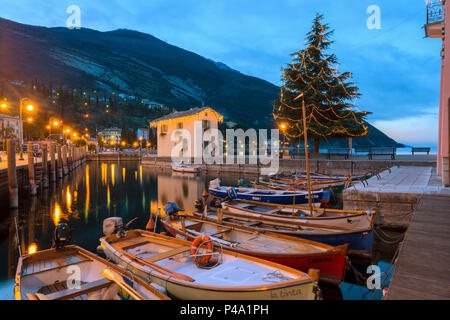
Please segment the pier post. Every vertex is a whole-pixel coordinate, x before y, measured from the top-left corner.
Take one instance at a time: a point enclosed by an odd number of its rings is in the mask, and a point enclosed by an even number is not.
[[[57,148],[57,175],[59,179],[62,179],[63,175],[62,174],[62,154],[61,145],[58,145]]]
[[[69,146],[69,170],[72,171],[73,171],[74,167],[73,169],[73,146]]]
[[[50,150],[51,168],[51,182],[56,182],[56,168],[55,151],[55,147],[56,147],[54,143],[51,143]]]
[[[18,208],[18,185],[17,181],[16,160],[16,145],[15,140],[7,139],[7,150],[8,178],[9,200],[9,204],[10,208]]]
[[[49,184],[48,169],[48,155],[47,144],[41,144],[42,156],[42,167],[43,167],[41,175],[42,175],[42,187],[44,188],[48,188]]]
[[[34,161],[33,148],[33,144],[32,142],[28,142],[28,146],[27,150],[28,154],[28,177],[30,185],[30,195],[35,196],[37,193],[36,181],[35,172]]]
[[[64,177],[66,175],[68,175],[67,158],[67,148],[66,146],[62,146],[62,163]]]

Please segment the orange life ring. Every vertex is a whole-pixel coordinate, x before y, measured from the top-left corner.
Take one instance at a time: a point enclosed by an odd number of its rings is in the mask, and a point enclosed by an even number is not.
[[[206,242],[207,244],[207,254],[201,257],[200,261],[198,262],[203,265],[208,263],[212,256],[213,248],[213,244],[209,236],[205,235],[199,235],[192,243],[190,252],[193,257],[192,258],[195,264],[196,260],[195,256],[197,252],[198,247],[203,243]]]

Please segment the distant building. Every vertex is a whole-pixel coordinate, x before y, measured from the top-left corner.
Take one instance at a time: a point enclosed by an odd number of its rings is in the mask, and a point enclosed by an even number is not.
[[[138,128],[137,131],[137,137],[138,139],[142,138],[144,140],[148,141],[149,139],[149,128]]]
[[[0,129],[3,134],[4,129],[8,128],[12,128],[13,129],[13,133],[18,139],[19,135],[19,125],[20,121],[18,116],[13,116],[2,114],[0,114]]]
[[[188,130],[192,138],[191,144],[190,146],[186,145],[180,152],[180,156],[185,156],[185,151],[189,148],[193,153],[194,147],[194,127],[195,121],[201,121],[202,129],[203,131],[209,129],[218,129],[218,122],[223,122],[223,116],[210,107],[204,107],[202,108],[194,108],[186,111],[176,112],[157,119],[150,122],[150,128],[157,128],[157,151],[158,157],[171,157],[172,149],[178,142],[171,140],[172,133],[178,129],[184,129]],[[203,149],[205,146],[201,145]]]
[[[107,141],[111,141],[111,140],[115,143],[120,143],[121,139],[121,131],[123,131],[119,128],[114,128],[106,128],[101,130],[96,134],[101,137]]]

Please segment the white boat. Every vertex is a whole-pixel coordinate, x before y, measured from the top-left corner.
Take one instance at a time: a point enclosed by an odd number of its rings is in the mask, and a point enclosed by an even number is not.
[[[19,258],[15,279],[14,295],[16,300],[26,299],[31,300],[126,300],[130,299],[137,300],[168,300],[169,298],[150,284],[136,277],[117,266],[77,246],[66,246],[59,249],[54,248],[40,251],[32,254],[24,255]]]
[[[177,172],[196,173],[197,173],[201,171],[201,166],[194,166],[184,165],[172,163],[171,166],[172,166],[172,170]]]
[[[107,257],[136,275],[149,282],[155,283],[165,288],[170,295],[178,299],[196,300],[200,299],[217,300],[276,300],[281,299],[312,300],[317,298],[320,291],[317,285],[318,272],[315,273],[314,279],[303,272],[271,262],[225,250],[218,252],[191,251],[192,243],[187,241],[141,230],[130,230],[125,233],[116,231],[112,233],[105,231],[106,236],[100,239],[100,243]],[[199,257],[209,256],[211,265],[206,266],[199,266],[195,260]],[[111,222],[115,223],[114,218],[109,218],[104,221],[104,226]],[[212,242],[204,240],[212,245]]]

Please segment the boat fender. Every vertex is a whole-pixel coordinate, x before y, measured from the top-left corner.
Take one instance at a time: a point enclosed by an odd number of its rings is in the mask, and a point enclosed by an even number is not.
[[[237,193],[235,188],[233,187],[229,187],[227,190],[227,196],[231,199],[236,199],[237,197]]]
[[[197,261],[202,265],[204,265],[208,263],[212,256],[213,250],[213,244],[209,236],[205,235],[199,235],[192,243],[190,252],[193,257],[192,258],[195,264]],[[199,260],[196,259],[197,251],[199,247],[202,243],[206,243],[207,247],[207,253],[203,256]]]

